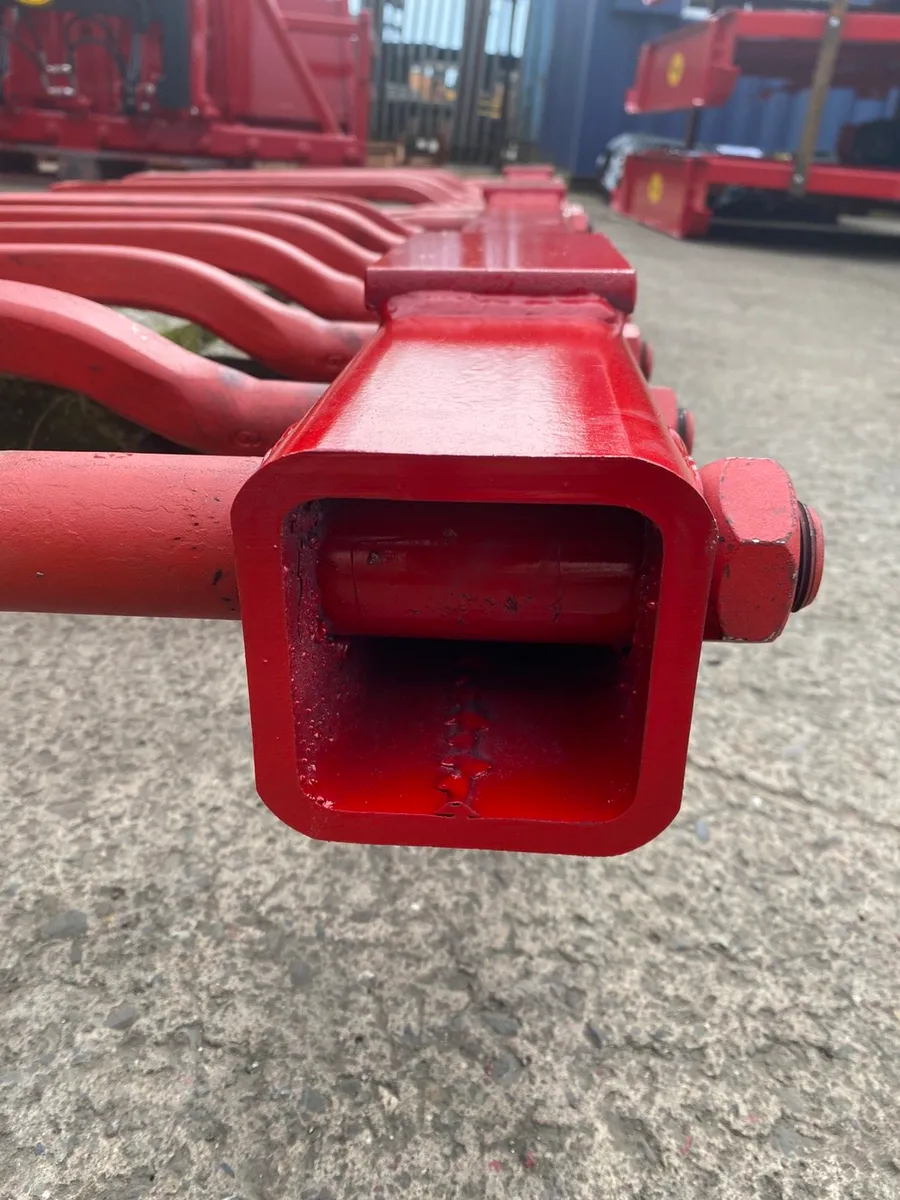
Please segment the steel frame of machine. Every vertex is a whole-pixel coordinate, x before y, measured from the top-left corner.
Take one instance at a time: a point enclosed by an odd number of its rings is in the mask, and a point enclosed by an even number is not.
[[[183,97],[176,107],[164,107],[156,101],[153,67],[160,68],[159,34],[153,22],[143,33],[125,16],[102,16],[104,36],[116,53],[99,54],[96,37],[71,62],[47,63],[48,54],[64,58],[60,25],[68,16],[57,9],[7,6],[0,15],[0,35],[10,50],[0,106],[0,147],[8,150],[91,158],[222,160],[236,162],[275,161],[337,166],[364,162],[368,125],[371,43],[369,11],[352,18],[336,0],[311,0],[287,10],[276,0],[190,0],[186,49],[188,83]],[[137,88],[145,99],[122,112],[121,84],[111,78],[113,60],[127,61],[135,44],[142,45],[147,66]],[[344,49],[330,65],[313,63],[296,35],[326,38]],[[26,44],[13,24],[21,12],[52,49],[40,51]],[[279,76],[282,93],[277,103],[262,104],[260,74]],[[336,111],[332,91],[336,78],[353,97],[346,116]],[[269,52],[265,65],[252,56],[258,42]],[[118,96],[114,108],[104,97]],[[75,17],[90,26],[91,16]]]
[[[255,380],[170,346],[84,296],[126,299],[127,273],[147,272],[137,291],[150,298],[183,280],[194,312],[219,305],[232,321],[254,306],[218,269],[134,240],[139,223],[106,213],[120,241],[105,242],[92,269],[92,243],[41,244],[42,223],[26,226],[33,239],[0,256],[0,308],[9,334],[0,346],[0,369],[80,387],[209,456],[0,453],[0,605],[3,609],[236,618],[243,622],[258,789],[276,816],[309,836],[351,841],[599,855],[627,852],[659,834],[679,811],[700,647],[705,640],[769,642],[816,596],[823,567],[822,527],[779,465],[767,459],[727,458],[699,469],[692,456],[693,423],[670,389],[648,383],[651,357],[633,321],[636,272],[605,237],[585,231],[583,217],[547,172],[481,184],[428,172],[406,178],[423,210],[459,211],[456,229],[416,230],[370,222],[396,243],[364,272],[369,323],[337,328],[303,314],[281,337],[311,343],[295,355],[297,380]],[[368,195],[383,196],[387,177],[348,174],[349,212],[363,219]],[[306,381],[305,353],[319,362],[322,341],[344,352],[326,387]],[[276,201],[310,197],[300,172],[267,195]],[[339,207],[342,180],[317,179]],[[146,195],[149,179],[129,185]]]

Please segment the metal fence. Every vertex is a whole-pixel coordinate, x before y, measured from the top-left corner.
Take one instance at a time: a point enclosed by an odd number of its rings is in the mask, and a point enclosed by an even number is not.
[[[370,128],[371,140],[404,143],[409,154],[425,153],[439,160],[488,164],[501,160],[515,122],[516,96],[530,4],[528,0],[366,0],[372,14],[375,50]]]

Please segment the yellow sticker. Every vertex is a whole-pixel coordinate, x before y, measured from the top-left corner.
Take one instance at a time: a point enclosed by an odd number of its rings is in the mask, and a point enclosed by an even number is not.
[[[653,172],[650,176],[647,183],[646,190],[647,199],[652,204],[658,204],[662,198],[664,190],[664,183],[662,175],[658,172]]]
[[[683,53],[679,51],[675,51],[672,55],[669,61],[666,72],[666,78],[668,85],[672,88],[677,87],[681,82],[683,78],[685,69],[685,59]]]
[[[53,3],[53,0],[17,0],[17,3],[23,6],[32,7],[43,7]]]

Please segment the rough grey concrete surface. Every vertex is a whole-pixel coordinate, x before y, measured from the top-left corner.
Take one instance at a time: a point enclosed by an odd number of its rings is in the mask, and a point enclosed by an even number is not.
[[[701,460],[729,453],[777,456],[826,522],[830,560],[819,602],[773,646],[706,648],[683,809],[673,827],[645,850],[610,861],[312,844],[280,825],[254,797],[240,633],[237,626],[17,615],[2,617],[2,959],[0,963],[0,1197],[57,1200],[343,1200],[356,1197],[558,1200],[890,1200],[900,1195],[898,893],[900,833],[900,564],[900,259],[853,250],[676,243],[599,214],[640,270],[640,322],[655,345],[658,380],[675,386],[696,412]]]

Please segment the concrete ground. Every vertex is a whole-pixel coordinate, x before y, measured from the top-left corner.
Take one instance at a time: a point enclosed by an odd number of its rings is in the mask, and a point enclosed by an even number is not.
[[[709,646],[704,654],[683,813],[656,843],[624,859],[605,861],[314,844],[282,827],[254,797],[240,633],[237,626],[10,615],[2,617],[2,957],[0,961],[0,1197],[60,1200],[308,1200],[502,1198],[528,1200],[886,1200],[900,1196],[900,1147],[896,1103],[900,1074],[900,653],[900,257],[882,248],[675,243],[601,213],[598,219],[639,267],[641,324],[655,345],[658,381],[674,385],[698,417],[698,456],[771,455],[782,461],[826,522],[830,561],[819,601],[772,647]]]

